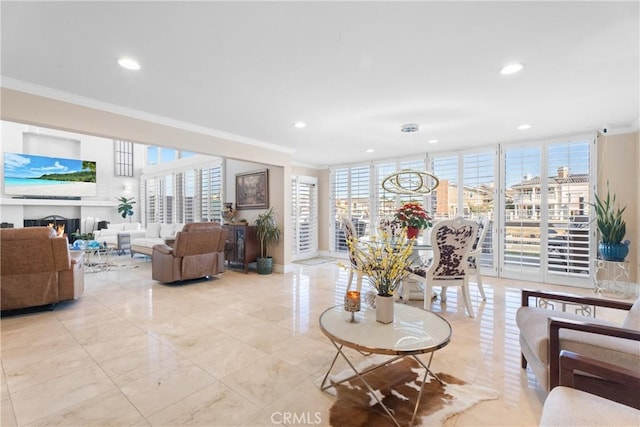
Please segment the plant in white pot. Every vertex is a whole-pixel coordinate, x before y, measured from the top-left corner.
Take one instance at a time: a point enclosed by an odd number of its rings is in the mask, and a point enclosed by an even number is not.
[[[273,270],[273,260],[269,253],[270,247],[275,246],[280,242],[281,231],[277,223],[275,211],[274,211],[272,206],[270,209],[258,215],[258,216],[255,222],[256,228],[256,236],[260,244],[260,255],[257,259],[257,270],[258,274],[271,274]]]
[[[607,192],[606,197],[602,200],[596,193],[595,202],[591,205],[595,208],[597,226],[600,233],[601,239],[599,246],[600,257],[605,260],[616,261],[623,261],[628,254],[630,241],[628,240],[623,241],[626,231],[626,223],[622,216],[626,209],[626,205],[621,208],[616,202],[616,196],[611,194],[607,182]]]

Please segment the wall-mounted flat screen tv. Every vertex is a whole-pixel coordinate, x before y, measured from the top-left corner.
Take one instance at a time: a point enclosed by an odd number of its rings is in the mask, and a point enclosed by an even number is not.
[[[4,192],[8,195],[15,195],[39,197],[69,197],[96,196],[97,191],[96,176],[96,162],[63,158],[4,152]]]

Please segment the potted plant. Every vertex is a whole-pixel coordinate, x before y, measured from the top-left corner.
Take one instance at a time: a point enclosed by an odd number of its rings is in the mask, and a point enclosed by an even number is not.
[[[256,236],[260,243],[260,255],[257,259],[257,270],[258,274],[271,274],[273,269],[273,260],[269,253],[269,248],[278,244],[280,239],[281,231],[277,223],[275,211],[274,211],[272,206],[270,209],[258,215],[258,216],[255,222],[256,228]]]
[[[417,237],[419,231],[427,228],[432,225],[431,218],[421,205],[417,203],[410,202],[406,203],[395,212],[394,218],[400,222],[402,226],[407,228],[407,237],[411,239]]]
[[[621,208],[616,202],[616,198],[615,194],[610,194],[609,185],[607,181],[607,192],[606,197],[602,200],[596,193],[595,202],[591,205],[595,208],[597,226],[600,233],[601,239],[599,246],[600,255],[602,259],[612,261],[623,261],[628,254],[630,241],[628,240],[623,241],[626,231],[626,223],[622,216],[626,209],[626,205]]]
[[[382,323],[389,323],[393,321],[393,308],[394,300],[393,295],[409,272],[408,269],[411,264],[411,257],[413,250],[414,240],[407,238],[405,233],[401,233],[400,236],[394,236],[386,230],[381,230],[379,235],[365,241],[360,241],[351,237],[347,240],[350,253],[354,260],[352,267],[367,277],[370,283],[375,289],[377,294],[375,298],[376,320]]]
[[[117,209],[120,214],[125,220],[128,216],[131,223],[131,217],[134,215],[133,206],[136,203],[133,197],[129,198],[122,196],[123,197],[116,198],[119,202]]]

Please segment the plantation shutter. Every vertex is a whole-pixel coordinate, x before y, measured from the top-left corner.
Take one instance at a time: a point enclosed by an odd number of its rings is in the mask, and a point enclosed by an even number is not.
[[[591,186],[590,175],[590,141],[579,141],[555,143],[547,145],[548,209],[548,218],[547,222],[548,236],[547,247],[548,268],[548,276],[558,278],[551,281],[562,282],[563,277],[588,278],[591,270],[590,257],[592,243],[590,238],[589,225],[589,209],[591,200],[590,191]]]
[[[463,165],[462,169],[463,195],[462,209],[466,218],[474,219],[482,217],[488,218],[487,231],[482,246],[480,260],[483,274],[496,274],[493,244],[493,232],[495,213],[494,195],[495,183],[496,150],[486,152],[480,152],[464,154],[462,158]]]
[[[292,254],[295,260],[315,255],[318,249],[317,236],[317,179],[312,177],[301,177],[292,177],[292,231]]]
[[[541,179],[541,161],[542,151],[540,146],[505,148],[504,153],[505,186],[504,213],[505,232],[503,247],[503,257],[504,271],[507,277],[523,277],[522,274],[534,274],[533,278],[540,280],[540,220],[542,205],[542,196],[541,191],[546,181]]]
[[[433,167],[432,166],[433,173],[439,180],[439,185],[431,194],[431,213],[435,220],[439,220],[452,218],[458,215],[458,155],[454,156],[434,156],[432,161]]]

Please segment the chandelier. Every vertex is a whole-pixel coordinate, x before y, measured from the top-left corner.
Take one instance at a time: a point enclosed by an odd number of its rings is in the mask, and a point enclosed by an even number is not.
[[[405,169],[391,174],[382,180],[382,188],[389,193],[405,195],[427,195],[437,188],[439,184],[439,180],[436,176],[429,172]]]

